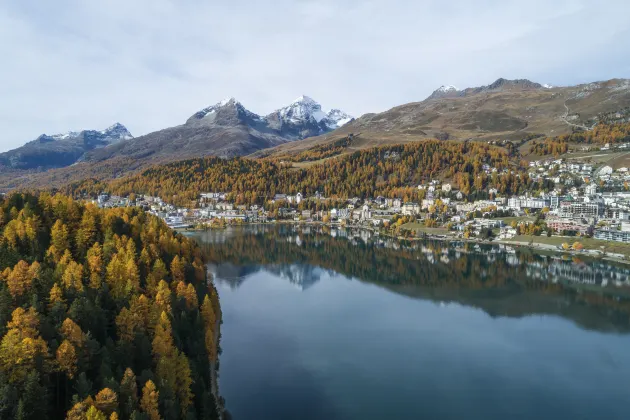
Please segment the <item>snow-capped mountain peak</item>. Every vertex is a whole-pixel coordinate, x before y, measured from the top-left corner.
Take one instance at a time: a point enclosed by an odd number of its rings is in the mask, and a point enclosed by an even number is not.
[[[325,120],[326,125],[331,129],[335,129],[340,127],[353,120],[353,117],[342,111],[338,109],[333,109],[327,113]]]
[[[461,93],[456,86],[452,85],[442,85],[431,94],[427,99],[438,99],[457,96]]]
[[[117,122],[104,130],[98,132],[112,141],[127,140],[133,139],[132,135],[125,126]]]
[[[207,116],[209,117],[213,115],[221,109],[233,107],[241,110],[246,113],[256,117],[258,116],[245,109],[245,107],[237,100],[233,97],[228,97],[213,105],[207,107],[197,112],[193,117],[197,119],[203,118]]]
[[[305,95],[302,95],[295,100],[289,105],[276,111],[281,119],[285,122],[296,124],[310,121],[312,119],[318,123],[326,117],[326,113],[322,111],[321,105],[311,98]]]
[[[301,103],[306,104],[310,104],[319,105],[315,100],[310,97],[306,95],[302,95],[300,96],[292,102],[292,104]]]
[[[48,139],[49,142],[51,139],[56,141],[61,140],[75,139],[83,134],[90,135],[95,135],[99,137],[100,141],[111,143],[123,140],[128,140],[134,138],[125,126],[117,122],[111,126],[103,130],[98,131],[94,130],[75,131],[71,131],[64,133],[57,134],[49,136],[45,135],[40,136],[40,138]]]
[[[445,93],[450,92],[454,92],[458,91],[457,87],[456,87],[452,85],[442,85],[436,90],[439,92],[443,92]]]
[[[227,97],[229,98],[225,98],[221,101],[214,106],[216,107],[220,107],[225,106],[231,104],[241,104],[233,97]]]
[[[333,109],[329,111],[324,111],[319,103],[310,97],[303,94],[295,100],[289,105],[276,111],[271,115],[276,114],[283,123],[293,124],[312,123],[316,123],[324,126],[328,130],[337,128],[350,121],[352,117],[344,112],[337,109]]]

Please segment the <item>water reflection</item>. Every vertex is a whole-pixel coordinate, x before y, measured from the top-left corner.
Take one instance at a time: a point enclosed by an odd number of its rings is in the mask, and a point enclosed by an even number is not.
[[[231,263],[223,263],[219,264],[209,263],[208,270],[217,281],[228,285],[233,289],[240,287],[242,283],[250,277],[263,269],[281,278],[285,279],[292,284],[298,289],[304,291],[316,284],[325,270],[315,266],[295,264],[287,264],[269,265],[264,267],[255,265],[242,266],[238,266]]]
[[[208,256],[209,268],[218,284],[223,314],[220,388],[235,419],[341,419],[358,420],[438,418],[443,419],[490,419],[627,418],[630,336],[627,267],[599,261],[580,261],[558,255],[539,255],[506,247],[442,242],[399,242],[360,231],[286,227],[251,227],[198,234],[198,239]]]
[[[324,272],[336,272],[361,281],[375,284],[397,293],[416,298],[448,303],[454,302],[482,309],[492,316],[520,317],[532,314],[554,314],[570,319],[584,328],[606,331],[630,332],[630,269],[625,265],[555,254],[541,255],[503,245],[484,245],[461,242],[424,241],[420,242],[406,242],[375,235],[371,231],[308,226],[269,226],[261,225],[195,234],[208,256],[210,272],[235,289],[260,269],[264,269],[290,282],[305,291],[314,286]]]

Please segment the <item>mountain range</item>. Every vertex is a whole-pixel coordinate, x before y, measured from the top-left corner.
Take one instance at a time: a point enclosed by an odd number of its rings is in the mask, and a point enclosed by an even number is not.
[[[337,109],[323,111],[321,105],[308,96],[301,96],[290,104],[266,116],[260,116],[248,110],[234,98],[230,98],[196,112],[183,124],[134,138],[125,127],[118,123],[103,131],[89,130],[49,136],[45,134],[19,148],[0,154],[0,172],[15,170],[43,171],[54,168],[62,168],[81,162],[99,163],[107,160],[125,158],[138,164],[154,163],[207,155],[230,157],[249,154],[259,150],[329,132],[352,120],[350,116]]]
[[[80,160],[87,152],[112,145],[122,141],[133,139],[131,133],[121,123],[117,123],[102,131],[88,130],[52,135],[42,134],[36,139],[16,149],[0,154],[0,164],[6,168],[26,170],[32,169],[43,170],[68,166]]]
[[[86,131],[55,136],[42,136],[18,149],[0,154],[0,187],[4,190],[18,186],[58,185],[87,177],[107,178],[118,177],[154,164],[210,155],[223,157],[246,156],[257,158],[270,156],[280,157],[313,149],[346,148],[341,153],[374,146],[403,143],[429,138],[444,140],[526,140],[537,137],[566,134],[576,130],[589,130],[598,122],[617,114],[626,119],[630,105],[630,79],[617,79],[565,87],[554,87],[522,79],[510,80],[501,78],[488,85],[462,89],[449,85],[441,86],[424,100],[401,105],[380,113],[369,113],[355,119],[338,109],[326,111],[316,101],[303,95],[290,104],[265,116],[251,112],[235,99],[230,98],[196,112],[182,124],[134,138],[124,127],[118,124],[105,131]]]
[[[509,80],[501,78],[488,85],[460,90],[450,85],[441,86],[423,101],[410,103],[395,107],[384,112],[366,114],[330,133],[260,151],[252,156],[256,157],[295,154],[311,149],[339,144],[342,139],[352,138],[352,142],[345,142],[348,152],[367,147],[416,141],[426,138],[436,138],[442,140],[477,140],[481,141],[504,140],[518,141],[539,136],[554,136],[571,133],[575,130],[589,130],[597,123],[604,120],[609,121],[619,111],[624,111],[620,118],[627,118],[626,112],[630,106],[630,79],[616,79],[573,86],[557,87],[535,83],[525,79]]]

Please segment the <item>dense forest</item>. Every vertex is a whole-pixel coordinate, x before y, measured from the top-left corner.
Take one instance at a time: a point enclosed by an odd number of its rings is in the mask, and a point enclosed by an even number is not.
[[[595,126],[592,130],[586,131],[577,131],[573,133],[554,137],[548,137],[541,140],[533,140],[530,148],[530,152],[541,156],[548,155],[553,155],[557,156],[568,151],[569,143],[586,144],[593,144],[598,146],[602,146],[608,143],[613,144],[630,142],[630,122],[622,123],[617,123],[602,123]]]
[[[207,281],[203,255],[195,243],[172,231],[160,220],[134,208],[104,210],[77,202],[68,197],[43,193],[38,195],[16,194],[1,198],[0,206],[0,419],[91,419],[218,419],[217,406],[212,390],[218,347],[218,326],[221,315],[216,290]]]
[[[279,161],[303,162],[310,161],[315,161],[327,158],[341,154],[351,146],[355,136],[351,134],[333,142],[319,145],[309,149],[300,152],[296,154],[286,154],[276,155],[274,158]]]
[[[520,163],[513,160],[503,148],[476,142],[440,142],[433,139],[410,144],[372,148],[326,160],[303,169],[272,160],[239,158],[227,159],[208,157],[155,166],[136,175],[107,182],[91,179],[68,185],[63,192],[77,196],[94,195],[102,191],[125,196],[133,192],[159,196],[172,203],[188,205],[202,192],[223,192],[232,194],[232,199],[237,203],[264,203],[278,193],[293,194],[300,192],[309,196],[319,192],[327,198],[372,197],[380,196],[413,200],[423,199],[425,192],[416,188],[420,183],[435,179],[451,180],[465,195],[494,186],[500,193],[513,194],[541,187],[530,180]],[[488,174],[488,168],[496,168],[496,172]]]

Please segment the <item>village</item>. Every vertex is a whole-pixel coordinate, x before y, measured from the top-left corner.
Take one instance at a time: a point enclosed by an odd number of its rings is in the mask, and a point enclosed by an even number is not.
[[[605,165],[598,167],[590,163],[570,163],[560,159],[548,159],[529,162],[529,178],[554,187],[547,192],[518,196],[502,197],[496,189],[489,188],[485,198],[472,200],[449,183],[433,180],[417,186],[425,198],[418,202],[405,202],[399,198],[376,197],[364,199],[356,197],[341,201],[329,199],[318,193],[308,197],[302,194],[277,194],[259,205],[237,205],[229,200],[229,194],[222,192],[202,192],[193,208],[180,208],[152,196],[120,197],[101,194],[95,202],[101,207],[140,206],[164,220],[171,227],[177,229],[202,229],[225,226],[229,224],[286,222],[301,223],[317,223],[368,228],[376,232],[396,228],[398,235],[466,239],[522,240],[523,235],[544,238],[569,238],[564,242],[551,241],[547,246],[558,248],[576,243],[577,239],[584,238],[630,244],[630,173],[627,167],[615,169]],[[484,165],[483,170],[490,176],[498,169]]]

